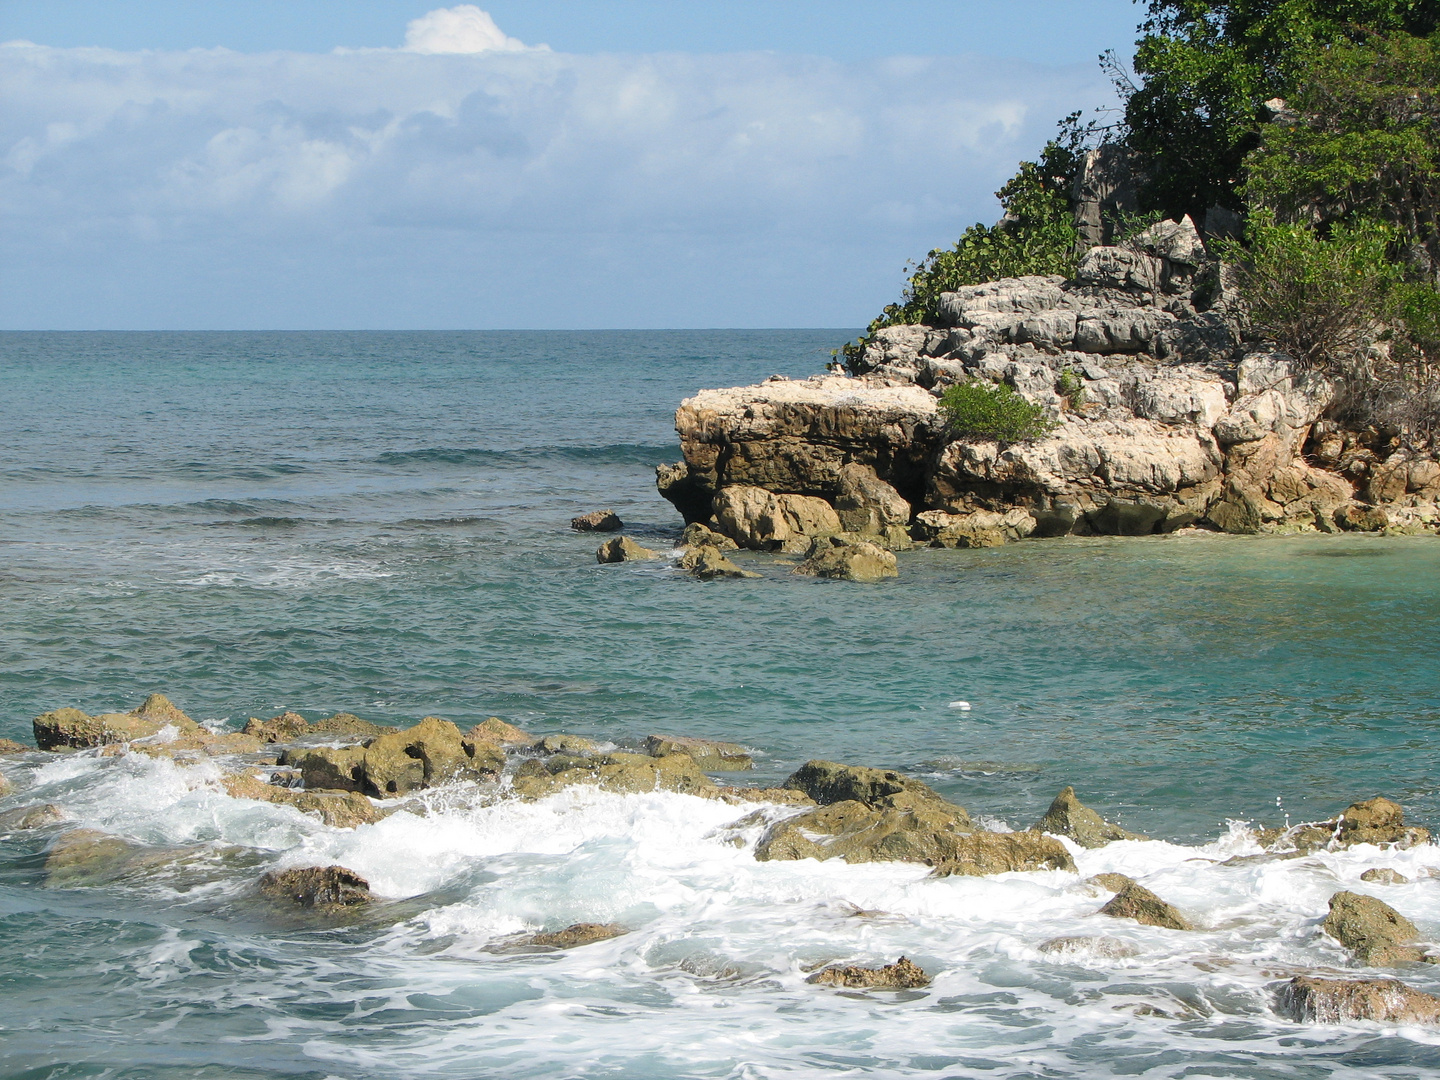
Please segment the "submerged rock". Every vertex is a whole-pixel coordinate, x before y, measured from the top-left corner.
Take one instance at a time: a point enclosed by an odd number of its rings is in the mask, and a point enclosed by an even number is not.
[[[1104,936],[1053,937],[1037,946],[1039,952],[1064,960],[1107,959],[1123,959],[1139,955],[1139,950],[1128,942]]]
[[[1121,840],[1144,840],[1149,839],[1106,821],[1095,811],[1079,802],[1072,786],[1066,786],[1057,795],[1046,812],[1033,828],[1039,831],[1067,837],[1090,849],[1102,847],[1111,842]]]
[[[0,814],[0,832],[25,831],[43,827],[64,820],[65,815],[61,807],[55,804],[33,804],[13,809]]]
[[[310,867],[268,872],[258,879],[257,888],[261,893],[273,899],[287,901],[303,907],[332,908],[364,904],[372,899],[367,880],[350,869],[336,865],[325,867]]]
[[[705,580],[720,578],[759,578],[761,575],[743,569],[722,554],[719,548],[707,545],[691,548],[682,556],[679,565],[693,576]]]
[[[570,526],[573,530],[580,531],[616,532],[623,528],[623,523],[617,514],[612,510],[607,509],[594,511],[571,519]]]
[[[34,718],[33,725],[37,746],[46,751],[94,747],[125,742],[154,736],[167,726],[175,726],[181,734],[193,734],[204,730],[162,695],[152,693],[140,707],[128,713],[107,713],[92,716],[74,708],[63,708]]]
[[[1402,874],[1392,868],[1371,868],[1361,874],[1360,880],[1369,883],[1376,883],[1393,885],[1408,884],[1410,880]]]
[[[802,792],[784,788],[763,788],[736,786],[718,786],[710,796],[734,805],[753,803],[770,803],[780,805],[803,806],[814,806],[815,802]]]
[[[1373,1021],[1387,1023],[1440,1024],[1440,998],[1414,989],[1395,979],[1340,979],[1297,976],[1281,987],[1277,994],[1278,1011],[1299,1022],[1340,1023],[1358,1021]]]
[[[523,940],[520,944],[561,949],[568,949],[582,946],[624,935],[629,932],[628,928],[615,923],[576,923],[557,931],[536,933]]]
[[[893,553],[870,541],[838,535],[818,537],[811,542],[804,561],[794,570],[796,574],[854,581],[874,581],[898,575],[897,560]]]
[[[621,535],[606,542],[596,550],[597,563],[605,564],[660,559],[660,553],[644,547],[627,537]]]
[[[119,871],[137,850],[135,846],[122,838],[97,829],[81,828],[62,833],[50,846],[45,863],[48,884],[55,886],[84,883],[88,880],[102,879]]]
[[[13,783],[3,774],[0,774],[0,797],[4,797],[13,793],[14,789]]]
[[[1423,949],[1412,944],[1419,938],[1419,932],[1412,922],[1379,899],[1348,891],[1341,891],[1332,896],[1329,903],[1329,913],[1323,924],[1324,930],[1352,953],[1356,960],[1368,966],[1388,967],[1412,962],[1431,961]]]
[[[913,989],[928,986],[932,980],[920,967],[902,955],[895,963],[878,968],[870,968],[855,966],[832,966],[810,975],[806,981],[813,984],[860,989]]]
[[[694,738],[651,735],[645,739],[644,749],[653,757],[664,757],[674,754],[687,754],[706,772],[741,771],[753,769],[753,760],[748,750],[739,744]]]
[[[1154,893],[1131,880],[1105,905],[1100,909],[1100,913],[1114,918],[1130,918],[1142,924],[1178,930],[1194,930],[1193,926],[1175,907],[1164,901]]]
[[[659,758],[629,753],[614,753],[589,757],[556,755],[544,760],[532,759],[523,763],[515,772],[512,782],[513,791],[522,798],[535,799],[542,798],[575,784],[593,785],[605,790],[620,793],[637,793],[668,791],[705,795],[715,793],[716,786],[693,759],[682,753]]]
[[[302,715],[289,710],[267,720],[250,717],[241,733],[257,738],[264,743],[288,743],[311,732],[311,726]]]

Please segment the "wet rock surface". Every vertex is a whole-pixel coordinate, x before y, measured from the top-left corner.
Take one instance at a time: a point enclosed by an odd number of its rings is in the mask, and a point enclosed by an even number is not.
[[[303,716],[294,712],[287,711],[266,720],[251,717],[242,730],[243,734],[252,736],[264,743],[289,743],[308,734],[311,730],[311,726]]]
[[[1319,849],[1344,849],[1359,844],[1372,844],[1403,849],[1431,840],[1429,831],[1422,827],[1405,824],[1403,808],[1392,800],[1377,797],[1353,804],[1335,818],[1324,821],[1296,825],[1287,830],[1277,829],[1261,830],[1258,837],[1263,846],[1275,851],[1292,850],[1307,852]]]
[[[1114,918],[1128,918],[1145,925],[1178,930],[1194,930],[1194,926],[1177,908],[1163,900],[1153,892],[1133,881],[1128,881],[1111,900],[1100,909],[1100,913]]]
[[[454,780],[495,780],[504,766],[504,751],[499,741],[467,739],[452,722],[429,716],[415,726],[401,730],[391,729],[361,745],[288,749],[280,758],[280,764],[299,769],[306,788],[357,792],[380,798],[398,796]]]
[[[385,811],[371,803],[365,796],[353,791],[316,791],[295,789],[270,783],[256,773],[239,773],[222,778],[221,787],[231,796],[293,807],[298,811],[320,818],[325,824],[338,828],[353,828],[378,822],[385,816]]]
[[[1070,854],[1061,843],[1052,837],[1032,830],[1008,833],[981,831],[946,839],[947,853],[935,863],[934,876],[968,875],[979,876],[1018,871],[1059,870],[1074,871],[1075,864]]]
[[[1414,944],[1419,938],[1419,931],[1411,921],[1379,899],[1346,890],[1334,894],[1329,901],[1329,912],[1323,924],[1324,931],[1349,950],[1358,962],[1367,966],[1388,967],[1423,961],[1431,962],[1425,950]]]
[[[617,514],[612,510],[605,509],[592,512],[572,518],[570,524],[572,530],[585,532],[615,532],[623,529],[623,523]]]
[[[64,810],[58,804],[48,803],[19,807],[0,813],[0,832],[9,832],[24,831],[41,828],[65,820]]]
[[[310,867],[268,872],[260,877],[256,887],[260,893],[272,899],[290,903],[307,908],[328,908],[347,907],[369,903],[371,898],[368,881],[344,866],[332,865],[324,867]]]
[[[1296,976],[1277,991],[1277,1010],[1292,1019],[1303,1022],[1333,1024],[1357,1021],[1431,1025],[1440,1023],[1440,999],[1393,979],[1343,979]]]
[[[560,949],[570,949],[622,936],[629,932],[627,928],[619,924],[611,923],[576,923],[557,931],[541,932],[531,935],[520,943],[528,946]]]
[[[894,554],[875,543],[854,537],[833,535],[814,539],[807,550],[805,559],[793,572],[800,575],[864,582],[898,576],[897,561]]]
[[[1143,840],[1147,838],[1104,820],[1097,812],[1081,803],[1076,796],[1073,787],[1067,786],[1060,791],[1046,812],[1033,828],[1039,831],[1068,837],[1085,848],[1094,849],[1119,840]]]
[[[168,726],[174,726],[181,735],[194,735],[204,730],[161,694],[151,694],[139,708],[127,713],[109,713],[90,715],[73,708],[64,708],[35,717],[33,725],[37,746],[44,751],[87,748],[152,737]]]
[[[660,553],[644,547],[628,537],[621,536],[602,543],[596,552],[597,563],[606,564],[661,559]]]
[[[1360,880],[1369,883],[1392,885],[1409,884],[1409,879],[1397,871],[1391,868],[1371,868],[1361,873]]]
[[[675,754],[687,754],[706,772],[745,771],[753,768],[754,762],[748,750],[739,744],[686,737],[651,735],[645,739],[644,748],[652,757],[663,757]]]
[[[920,967],[902,955],[895,963],[878,968],[869,968],[857,966],[840,966],[828,967],[809,976],[806,981],[812,984],[855,989],[873,989],[892,990],[921,988],[929,985],[932,980]]]
[[[1133,945],[1118,939],[1101,936],[1068,936],[1048,939],[1037,947],[1040,953],[1055,957],[1058,961],[1068,961],[1094,959],[1104,960],[1123,959],[1139,955],[1139,950]]]
[[[688,754],[675,754],[659,758],[622,752],[588,757],[559,754],[543,760],[535,759],[524,762],[512,776],[512,790],[519,796],[532,799],[541,798],[576,784],[594,785],[604,790],[621,793],[668,791],[707,795],[716,791],[716,785]]]

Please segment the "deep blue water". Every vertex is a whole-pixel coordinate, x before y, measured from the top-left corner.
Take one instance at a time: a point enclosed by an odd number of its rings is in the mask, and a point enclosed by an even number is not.
[[[494,714],[524,727],[626,742],[656,731],[732,739],[757,748],[762,783],[815,756],[915,770],[978,814],[1025,826],[1064,783],[1128,826],[1182,844],[1213,842],[1229,819],[1318,818],[1375,793],[1397,798],[1419,822],[1440,824],[1435,738],[1440,727],[1440,545],[1431,537],[1094,538],[903,554],[899,579],[873,586],[799,578],[774,557],[747,556],[761,581],[698,583],[665,564],[596,565],[596,539],[567,529],[573,514],[612,506],[640,542],[664,549],[682,521],[654,491],[653,466],[678,459],[672,410],[696,389],[814,373],[852,330],[602,333],[2,334],[0,347],[0,735],[27,740],[34,714],[68,704],[94,712],[130,708],[158,689],[195,717],[231,723],[292,708],[314,718],[342,709],[395,724],[435,713],[466,726]],[[949,910],[892,868],[833,868],[794,890],[808,908],[873,891],[924,931],[874,948],[926,950],[964,984],[947,1016],[978,1009],[980,1027],[926,1020],[917,1051],[892,1005],[854,1005],[889,1035],[861,1036],[831,995],[800,1041],[783,1018],[815,991],[703,980],[666,950],[690,936],[746,971],[776,972],[830,946],[810,914],[789,925],[772,863],[716,926],[664,899],[681,886],[643,874],[605,885],[614,911],[650,928],[645,945],[607,945],[621,983],[583,967],[456,976],[495,928],[593,914],[596,867],[649,861],[656,813],[697,846],[717,822],[661,799],[607,832],[590,818],[525,825],[545,859],[524,867],[452,822],[435,852],[401,869],[369,847],[289,823],[284,838],[195,800],[195,781],[113,760],[75,759],[59,771],[32,760],[14,772],[27,790],[2,805],[57,800],[78,820],[155,844],[236,844],[262,861],[323,849],[395,879],[390,896],[452,888],[474,920],[431,913],[377,936],[284,933],[213,907],[255,873],[245,859],[216,875],[203,904],[173,882],[42,889],[44,833],[1,841],[0,1061],[23,1076],[220,1076],[583,1075],[587,1076],[972,1075],[1343,1075],[1362,1046],[1385,1067],[1440,1065],[1427,1043],[1346,1034],[1294,1074],[1290,1034],[1264,1027],[1260,1005],[1221,1009],[1217,1035],[1155,1027],[1152,1063],[1129,1060],[1111,1027],[1066,1005],[1080,983],[1048,988],[1025,949],[982,935],[960,949]],[[744,1016],[679,1019],[689,998],[638,970],[646,964],[697,982],[707,1006]],[[718,1041],[693,1057],[633,1032],[669,1021]],[[692,892],[740,879],[688,853]],[[1302,936],[1307,899],[1277,923]],[[1058,994],[1060,1022],[1025,996]],[[545,1043],[546,1015],[572,1040]],[[507,894],[484,875],[525,877]],[[1000,1050],[1009,1029],[1030,1057]]]

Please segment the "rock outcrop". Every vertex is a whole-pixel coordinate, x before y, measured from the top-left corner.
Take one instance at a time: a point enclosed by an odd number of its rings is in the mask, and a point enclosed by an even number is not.
[[[810,544],[805,559],[795,570],[795,574],[855,581],[875,581],[898,575],[896,555],[877,544],[867,540],[840,535],[816,537]]]
[[[1072,786],[1067,786],[1060,791],[1046,812],[1033,828],[1039,831],[1067,837],[1084,847],[1094,849],[1118,840],[1143,840],[1147,838],[1106,821],[1095,811],[1079,802]]]
[[[1419,932],[1411,921],[1377,898],[1342,890],[1333,895],[1329,902],[1329,913],[1323,924],[1324,930],[1350,951],[1357,961],[1367,966],[1388,967],[1431,960],[1423,949],[1413,944],[1419,937]]]
[[[46,751],[88,748],[152,737],[167,727],[174,727],[182,735],[195,735],[205,730],[162,695],[152,693],[140,707],[127,713],[109,713],[90,715],[73,708],[64,708],[38,716],[32,723],[38,749]]]
[[[1194,926],[1172,905],[1166,902],[1154,893],[1134,881],[1130,881],[1122,887],[1112,899],[1100,909],[1100,913],[1114,918],[1130,918],[1142,924],[1177,930],[1193,930]]]
[[[621,793],[641,793],[657,791],[669,791],[703,795],[715,794],[716,786],[689,754],[675,754],[659,757],[621,752],[592,756],[558,754],[545,759],[532,759],[523,763],[515,772],[512,779],[513,792],[524,798],[536,799],[545,797],[575,784],[594,785],[604,790]]]
[[[745,570],[726,557],[718,547],[706,543],[688,549],[681,558],[679,565],[693,576],[702,580],[759,578],[759,574]]]
[[[290,806],[303,813],[318,817],[327,825],[337,828],[352,828],[377,822],[387,815],[363,795],[353,791],[300,790],[269,783],[260,775],[253,772],[243,772],[224,777],[221,782],[222,789],[232,797]]]
[[[1396,1024],[1440,1024],[1440,998],[1414,989],[1395,979],[1342,979],[1296,976],[1282,986],[1276,994],[1278,1011],[1300,1022],[1337,1023],[1368,1021]]]
[[[273,899],[285,901],[306,908],[331,908],[348,907],[367,903],[372,899],[368,882],[353,871],[341,866],[334,865],[325,867],[310,867],[268,872],[258,879],[257,888],[260,893]]]
[[[597,548],[596,555],[597,562],[604,564],[657,559],[661,557],[659,553],[644,547],[628,537],[620,536],[605,542]]]
[[[943,293],[938,323],[878,329],[850,365],[853,373],[703,391],[681,403],[675,417],[684,461],[657,471],[657,484],[689,522],[703,522],[747,548],[801,552],[818,536],[851,532],[901,547],[927,511],[960,517],[1021,511],[1034,519],[1028,528],[984,522],[925,524],[916,540],[985,547],[1026,536],[1162,533],[1193,525],[1230,532],[1440,527],[1440,463],[1375,430],[1350,431],[1330,416],[1340,390],[1332,381],[1252,339],[1228,270],[1213,260],[1190,219],[1160,223],[1122,246],[1095,246],[1081,259],[1074,278],[1020,276]],[[954,434],[937,408],[937,396],[952,384],[974,379],[1007,384],[1048,413],[1055,428],[1041,439],[1011,444]]]
[[[456,779],[495,780],[504,766],[504,753],[496,741],[467,739],[452,722],[429,716],[413,727],[397,731],[391,730],[358,746],[294,748],[281,755],[280,764],[299,769],[306,788],[358,792],[380,798],[398,796]]]
[[[623,523],[617,514],[612,510],[607,509],[594,511],[571,519],[570,526],[573,530],[593,532],[617,532],[623,528]]]
[[[311,728],[307,720],[298,713],[287,711],[267,720],[251,717],[242,730],[243,734],[253,736],[265,743],[288,743],[309,733]]]
[[[920,967],[902,955],[895,963],[878,968],[869,968],[857,966],[834,966],[825,968],[809,976],[806,981],[813,984],[856,989],[873,989],[892,990],[921,988],[929,985],[932,980]]]
[[[1303,823],[1285,830],[1277,829],[1261,830],[1258,837],[1263,846],[1277,851],[1292,850],[1306,852],[1318,849],[1345,849],[1357,844],[1369,844],[1404,849],[1430,840],[1430,832],[1421,826],[1405,825],[1403,808],[1392,800],[1378,797],[1353,804],[1335,818],[1318,822]]]

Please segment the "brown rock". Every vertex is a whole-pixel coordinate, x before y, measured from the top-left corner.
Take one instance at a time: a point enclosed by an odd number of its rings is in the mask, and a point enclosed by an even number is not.
[[[604,564],[657,559],[661,557],[659,553],[640,545],[628,537],[620,536],[605,542],[596,551],[597,562]]]
[[[571,519],[570,525],[572,529],[577,531],[606,532],[616,532],[623,528],[623,524],[618,515],[611,510],[599,510]]]
[[[815,538],[811,543],[804,560],[793,572],[798,575],[866,582],[898,576],[897,561],[893,553],[869,541],[838,535]]]
[[[755,858],[761,861],[843,858],[846,862],[905,861],[936,865],[957,852],[956,839],[969,833],[968,822],[938,806],[925,806],[915,809],[874,809],[859,801],[849,800],[826,805],[775,823],[764,834],[756,847]]]
[[[311,730],[308,722],[298,713],[288,711],[266,720],[250,718],[242,730],[243,734],[253,736],[265,743],[288,743],[306,734]]]
[[[526,762],[515,772],[512,783],[514,792],[523,798],[534,799],[545,797],[573,784],[592,784],[605,790],[623,793],[641,793],[657,791],[673,791],[699,795],[711,795],[717,788],[689,755],[678,754],[660,758],[628,753],[615,753],[585,758],[557,755],[545,760],[533,759]]]
[[[753,769],[753,760],[746,748],[734,743],[706,740],[694,738],[651,735],[645,740],[645,751],[654,757],[663,757],[679,753],[688,755],[707,772],[740,771]]]
[[[1281,1012],[1300,1022],[1339,1023],[1358,1021],[1373,1021],[1385,1023],[1440,1024],[1440,998],[1418,991],[1394,979],[1336,979],[1296,976],[1282,986],[1277,995],[1277,1005]]]
[[[731,786],[718,786],[712,796],[733,805],[752,803],[771,803],[780,805],[811,806],[815,805],[813,800],[801,792],[784,788],[762,788]]]
[[[1067,786],[1056,796],[1046,813],[1034,826],[1035,830],[1068,837],[1088,849],[1098,848],[1116,840],[1144,840],[1148,838],[1103,820],[1098,813],[1079,802],[1072,786]]]
[[[13,809],[0,814],[0,832],[24,831],[42,827],[63,820],[65,816],[63,810],[57,804],[33,804]]]
[[[488,743],[466,743],[455,724],[432,715],[413,727],[377,737],[364,749],[363,770],[366,793],[382,798],[459,779],[495,779],[504,765],[504,754]]]
[[[279,756],[279,764],[299,769],[306,788],[361,792],[366,788],[365,763],[365,748],[361,746],[319,747],[287,750]]]
[[[537,741],[535,737],[514,726],[507,723],[497,717],[491,717],[481,723],[474,726],[463,737],[470,742],[487,742],[505,746],[531,746]]]
[[[852,800],[871,808],[908,809],[927,806],[949,813],[960,826],[968,830],[971,823],[965,809],[945,800],[926,784],[895,771],[859,766],[850,766],[822,760],[811,760],[789,777],[783,786],[804,792],[822,806]]]
[[[877,969],[854,966],[832,966],[815,973],[807,978],[808,983],[846,988],[895,990],[920,988],[930,985],[931,979],[920,967],[902,955],[896,962]]]
[[[683,531],[681,537],[681,546],[686,547],[712,546],[724,551],[737,549],[738,545],[729,537],[714,531],[704,524],[699,522],[691,522]]]
[[[564,754],[585,754],[595,750],[597,744],[591,740],[577,735],[560,733],[544,736],[537,740],[533,745],[536,750],[545,755]]]
[[[1135,884],[1133,879],[1121,873],[1108,872],[1095,875],[1085,880],[1087,884],[1093,884],[1114,893],[1118,893],[1130,885]]]
[[[25,746],[25,745],[10,739],[0,738],[0,755],[5,755],[30,752],[33,748]]]
[[[1,773],[0,776],[0,798],[8,795],[14,792],[14,787],[11,781]]]
[[[1412,922],[1379,899],[1348,891],[1341,891],[1332,896],[1329,903],[1329,914],[1323,924],[1324,930],[1349,950],[1359,962],[1368,966],[1385,967],[1426,960],[1424,950],[1412,944],[1420,935]]]
[[[628,933],[628,929],[618,924],[576,923],[558,931],[537,933],[524,940],[521,944],[562,949],[569,949],[621,936]]]
[[[1126,885],[1105,905],[1099,910],[1101,914],[1118,918],[1130,918],[1142,924],[1178,930],[1193,930],[1193,926],[1178,910],[1141,885],[1132,881]]]
[[[707,545],[689,548],[682,557],[679,565],[693,576],[705,580],[720,578],[757,578],[762,575],[744,570],[721,553],[720,549]]]
[[[287,901],[303,907],[333,908],[368,903],[371,898],[368,883],[364,878],[345,867],[333,865],[326,867],[311,867],[268,872],[258,879],[257,888],[263,894],[273,899]]]
[[[1360,875],[1360,881],[1392,885],[1409,884],[1409,879],[1392,868],[1370,868]]]
[[[174,725],[183,734],[193,733],[204,729],[173,706],[166,698],[154,694],[138,709],[126,714],[109,713],[92,716],[72,708],[64,708],[36,717],[33,724],[37,745],[41,750],[56,750],[70,748],[86,748],[126,742],[155,735],[168,725]]]
[[[949,842],[954,850],[936,863],[934,875],[938,877],[955,875],[978,876],[1015,871],[1058,870],[1075,870],[1075,863],[1063,845],[1053,837],[1032,830],[1011,833],[977,832],[952,838]]]
[[[379,725],[347,712],[339,712],[312,725],[311,732],[317,734],[366,737],[383,735],[399,730],[392,726]]]
[[[792,494],[777,494],[758,486],[740,484],[721,488],[714,496],[713,507],[719,530],[734,539],[740,546],[760,550],[778,550],[798,553],[806,549],[812,537],[843,532],[842,524],[833,507],[822,498]]]
[[[1371,532],[1384,530],[1390,523],[1389,517],[1383,509],[1364,505],[1359,503],[1351,502],[1336,509],[1333,516],[1334,521],[1344,530]]]
[[[221,782],[223,789],[233,797],[292,806],[304,813],[319,817],[327,825],[338,828],[351,828],[374,823],[382,819],[387,813],[372,804],[365,796],[353,791],[304,791],[268,783],[255,773],[243,773],[225,777]]]
[[[1403,849],[1429,841],[1430,833],[1422,827],[1405,825],[1403,811],[1399,804],[1383,797],[1353,804],[1334,819],[1295,826],[1289,830],[1260,830],[1257,837],[1262,845],[1280,850],[1290,848],[1302,852],[1320,849],[1341,849],[1362,843],[1396,846]]]
[[[51,845],[46,860],[47,883],[58,886],[81,883],[86,879],[102,878],[120,869],[136,850],[133,845],[121,838],[96,829],[82,828],[68,831],[60,835]]]

